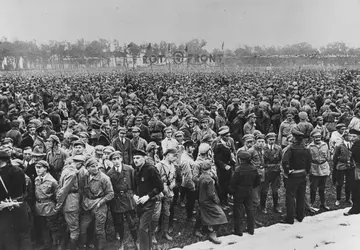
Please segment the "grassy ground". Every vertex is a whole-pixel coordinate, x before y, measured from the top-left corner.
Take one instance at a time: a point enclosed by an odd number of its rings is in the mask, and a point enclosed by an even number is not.
[[[197,242],[206,240],[206,238],[200,239],[192,235],[193,228],[193,224],[186,221],[186,217],[185,208],[182,208],[178,205],[175,209],[175,216],[177,220],[174,224],[172,235],[174,239],[171,243],[161,238],[161,235],[157,235],[158,243],[157,248],[162,250],[185,246]],[[269,226],[277,223],[284,217],[285,205],[285,190],[282,184],[280,191],[280,206],[283,212],[283,214],[277,214],[272,211],[272,205],[271,190],[267,200],[268,213],[264,214],[259,211],[255,211],[255,216],[256,220],[264,224],[264,226]],[[333,210],[334,210],[346,207],[343,201],[339,206],[335,207],[336,195],[335,186],[331,183],[331,179],[328,177],[326,188],[326,195],[327,205]],[[114,230],[112,226],[112,222],[109,222],[107,226],[108,248],[112,250],[118,248],[118,244],[115,239]],[[218,231],[218,236],[222,236],[231,234],[233,230],[233,216],[228,216],[229,223],[220,227]],[[134,249],[132,241],[128,234],[125,243],[125,249]],[[317,200],[315,204],[315,207],[319,208],[319,198],[317,194]],[[309,197],[309,186],[307,189],[307,194]],[[315,214],[323,212],[321,210]],[[308,213],[307,216],[311,216]],[[344,201],[344,194],[343,196],[342,195]],[[256,229],[255,234],[256,236]]]

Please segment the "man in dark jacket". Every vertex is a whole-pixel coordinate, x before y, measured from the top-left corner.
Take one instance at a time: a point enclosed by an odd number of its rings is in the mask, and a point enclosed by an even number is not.
[[[126,219],[132,237],[136,247],[137,237],[137,231],[135,215],[134,211],[135,209],[135,201],[133,196],[135,187],[134,174],[134,169],[130,166],[122,163],[122,157],[120,151],[116,151],[110,154],[109,158],[112,162],[114,166],[107,174],[110,178],[114,191],[114,199],[110,203],[110,208],[112,215],[115,231],[119,233],[120,239],[120,246],[119,250],[124,250],[124,220]]]
[[[233,166],[234,168],[235,162],[235,158],[234,154],[235,154],[234,142],[230,143],[230,132],[228,127],[224,126],[219,129],[220,138],[214,142],[214,148],[213,150],[215,163],[217,170],[219,181],[219,196],[223,209],[227,209],[229,204],[228,201],[228,189],[231,177],[232,171]]]
[[[150,250],[152,247],[151,223],[153,214],[154,213],[155,203],[154,197],[163,191],[163,184],[159,174],[154,165],[150,165],[146,158],[146,152],[139,150],[135,150],[133,153],[135,169],[135,193],[134,198],[137,205],[138,215],[140,219],[139,226],[140,250]]]
[[[354,214],[360,214],[360,135],[356,135],[355,140],[351,149],[353,159],[355,163],[354,174],[354,179],[352,185],[352,200],[353,202],[352,207],[349,211],[344,213],[345,217],[346,216]]]
[[[10,154],[9,150],[2,147],[0,150],[0,222],[0,243],[1,249],[15,250],[20,249],[31,249],[31,244],[29,234],[29,221],[26,204],[24,200],[26,192],[26,182],[24,173],[20,168],[13,166],[10,161]]]
[[[112,145],[116,151],[120,151],[122,153],[123,159],[123,163],[125,164],[132,165],[133,161],[132,154],[132,149],[131,142],[128,138],[124,137],[126,136],[126,128],[124,127],[120,127],[118,136],[112,143]]]
[[[296,218],[300,223],[304,217],[305,204],[306,182],[306,177],[310,170],[311,166],[311,156],[310,151],[303,143],[304,134],[300,132],[298,127],[294,127],[292,131],[293,136],[295,141],[285,153],[283,157],[282,165],[284,170],[284,174],[288,176],[286,188],[286,205],[287,213],[286,217],[282,223],[290,224],[294,224],[293,212],[295,199],[296,197]]]
[[[260,185],[260,177],[256,169],[252,166],[251,161],[251,154],[246,151],[240,151],[238,156],[241,160],[240,166],[235,169],[235,173],[232,177],[229,188],[230,192],[234,195],[234,207],[233,205],[235,222],[234,225],[234,233],[237,235],[242,236],[243,230],[241,225],[244,218],[244,212],[246,212],[247,218],[247,229],[250,234],[254,234],[254,218],[253,201],[252,203],[253,195],[253,189]]]

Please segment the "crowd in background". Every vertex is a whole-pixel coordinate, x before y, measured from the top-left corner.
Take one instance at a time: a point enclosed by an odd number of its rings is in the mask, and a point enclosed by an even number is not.
[[[200,238],[205,232],[212,242],[221,243],[216,234],[218,226],[228,223],[225,211],[234,217],[234,233],[241,236],[244,231],[254,235],[255,225],[261,226],[254,216],[254,210],[258,209],[264,214],[268,213],[267,201],[270,188],[274,212],[281,213],[279,199],[286,199],[286,214],[283,223],[294,224],[293,210],[296,206],[296,219],[301,222],[304,217],[304,210],[314,211],[317,192],[321,210],[330,211],[326,199],[325,187],[330,175],[336,191],[336,207],[342,202],[342,191],[344,186],[346,204],[353,207],[345,215],[360,214],[359,201],[360,157],[358,137],[360,133],[360,86],[357,71],[341,70],[282,70],[268,71],[152,73],[120,72],[62,75],[21,75],[9,74],[0,77],[1,90],[0,95],[0,236],[0,249],[29,249],[41,247],[45,249],[83,249],[95,246],[99,249],[106,248],[105,225],[111,216],[120,249],[124,248],[125,220],[136,248],[148,249],[157,244],[156,232],[160,231],[166,240],[172,241],[171,230],[176,223],[175,209],[185,209],[188,223],[193,223],[193,233]],[[280,198],[279,191],[283,180],[287,194]],[[310,200],[306,196],[306,180],[310,179]]]

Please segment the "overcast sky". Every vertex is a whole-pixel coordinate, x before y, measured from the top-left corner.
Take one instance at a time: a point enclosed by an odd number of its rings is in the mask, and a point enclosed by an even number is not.
[[[41,43],[51,40],[67,40],[72,42],[80,38],[88,40],[102,38],[119,40],[121,44],[133,41],[134,43],[168,41],[178,43],[184,43],[194,38],[205,38],[208,42],[206,48],[210,49],[221,46],[225,41],[225,48],[234,48],[240,44],[259,45],[282,45],[296,43],[305,41],[317,47],[335,41],[342,41],[352,46],[360,47],[360,0],[125,0],[0,0],[0,37],[5,35],[10,41],[15,39],[26,40],[36,40]]]

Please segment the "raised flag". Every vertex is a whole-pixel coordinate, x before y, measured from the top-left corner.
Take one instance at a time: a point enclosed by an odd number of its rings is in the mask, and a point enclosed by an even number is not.
[[[224,50],[224,41],[222,44],[222,50]]]
[[[185,48],[185,52],[188,52],[188,45],[186,44]]]

